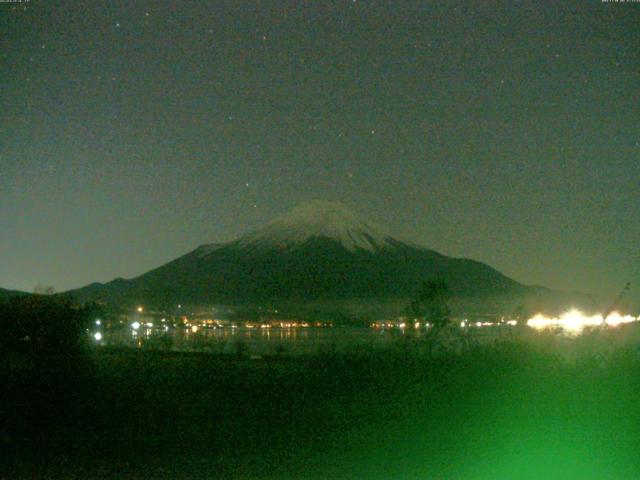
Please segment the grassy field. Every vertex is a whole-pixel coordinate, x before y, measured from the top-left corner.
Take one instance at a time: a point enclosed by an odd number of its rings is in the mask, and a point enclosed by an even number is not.
[[[501,341],[491,345],[472,346],[462,353],[426,355],[424,345],[404,340],[387,352],[360,351],[345,355],[252,359],[200,354],[98,349],[76,358],[49,358],[34,365],[17,358],[5,358],[2,373],[1,478],[129,478],[418,479],[621,479],[640,477],[640,353],[635,342],[625,341],[638,333],[631,325],[614,333],[598,333],[559,342],[548,336],[530,334],[526,339]]]

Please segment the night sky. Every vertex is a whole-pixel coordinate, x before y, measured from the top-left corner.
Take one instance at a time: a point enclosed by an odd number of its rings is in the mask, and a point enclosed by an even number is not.
[[[397,0],[160,2],[128,1],[62,2],[33,0],[27,3],[0,3],[0,287],[31,291],[37,283],[61,290],[141,274],[203,244],[233,239],[301,202],[318,198],[341,202],[404,237],[449,255],[470,257],[485,262],[523,283],[614,295],[629,281],[640,278],[640,3],[603,3],[599,0],[531,2],[406,2]]]

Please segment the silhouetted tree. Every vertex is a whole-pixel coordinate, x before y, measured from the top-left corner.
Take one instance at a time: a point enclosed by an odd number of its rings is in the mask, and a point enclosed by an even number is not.
[[[423,283],[414,301],[410,304],[409,309],[410,315],[422,321],[428,322],[432,325],[434,330],[439,330],[448,325],[450,321],[450,310],[448,304],[450,297],[450,293],[447,285],[445,281],[441,279],[428,280]]]
[[[53,295],[57,292],[53,286],[38,284],[33,288],[33,293],[37,295]]]
[[[442,339],[441,333],[450,322],[450,310],[448,304],[450,297],[449,289],[445,281],[441,279],[426,280],[422,285],[415,298],[410,304],[408,308],[408,312],[409,316],[422,322],[428,322],[431,326],[425,338],[427,347],[427,352],[430,357],[434,352],[440,348],[445,348],[441,345]]]
[[[99,313],[94,306],[75,306],[68,297],[53,295],[30,295],[22,297],[15,297],[0,303],[0,364],[5,384],[0,389],[0,404],[10,420],[4,423],[4,434],[8,437],[29,438],[34,442],[44,438],[61,425],[57,420],[77,415],[78,402],[92,394],[97,388],[90,379],[91,361],[86,352],[90,339],[87,330]]]
[[[35,359],[42,359],[52,356],[69,356],[81,353],[87,337],[86,330],[94,319],[100,314],[99,309],[96,305],[74,306],[70,298],[61,296],[30,295],[23,297],[15,297],[0,305],[0,347],[6,351],[27,354]]]
[[[527,307],[523,304],[519,304],[515,310],[514,314],[517,322],[517,326],[520,328],[525,328],[530,315]]]

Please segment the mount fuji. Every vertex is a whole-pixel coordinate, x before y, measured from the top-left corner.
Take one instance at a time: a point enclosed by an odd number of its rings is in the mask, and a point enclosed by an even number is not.
[[[361,300],[373,301],[410,299],[424,280],[435,278],[444,278],[455,296],[471,298],[500,297],[520,295],[531,289],[509,278],[487,265],[470,259],[449,257],[415,244],[397,238],[382,227],[362,218],[341,204],[323,201],[313,201],[301,205],[264,226],[231,242],[203,245],[177,259],[133,279],[117,279],[105,284],[95,284],[73,291],[77,299],[102,301],[121,305],[146,304],[165,308],[179,303],[195,305],[275,303],[285,301],[303,302]]]

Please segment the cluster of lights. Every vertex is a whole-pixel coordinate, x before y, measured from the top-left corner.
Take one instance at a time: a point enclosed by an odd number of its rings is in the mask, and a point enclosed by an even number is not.
[[[370,328],[381,329],[385,329],[398,328],[403,329],[412,327],[418,329],[422,326],[429,328],[432,326],[429,322],[422,323],[418,321],[414,321],[413,323],[406,321],[402,321],[399,323],[395,321],[377,321],[370,324]]]
[[[527,321],[528,326],[537,330],[554,329],[561,329],[566,332],[573,333],[579,333],[587,327],[606,326],[613,327],[637,321],[640,321],[640,317],[634,317],[630,315],[622,315],[617,312],[612,312],[604,318],[602,314],[591,315],[587,315],[577,310],[572,310],[557,317],[549,317],[542,314],[538,314]],[[482,321],[472,321],[464,319],[458,323],[461,328],[476,328],[497,326],[501,325],[516,326],[518,322],[512,319],[508,320],[503,319],[498,322]],[[402,322],[379,321],[371,324],[372,328],[398,328],[402,329],[406,328],[409,324]],[[412,325],[416,328],[420,328],[420,323],[417,322]],[[430,323],[425,323],[425,327],[430,327]]]
[[[527,325],[535,329],[540,330],[560,328],[565,331],[575,333],[581,332],[584,328],[591,327],[604,326],[615,327],[619,325],[638,321],[640,317],[637,318],[630,315],[622,315],[617,312],[611,312],[605,319],[602,314],[591,315],[587,315],[577,310],[572,310],[557,317],[549,317],[539,314],[528,320]]]
[[[495,326],[496,324],[497,323],[489,322],[480,322],[482,321],[470,322],[471,321],[464,319],[466,320],[461,321],[460,323],[460,327],[464,328],[469,327],[478,327]],[[512,323],[506,322],[510,325]]]
[[[100,343],[103,337],[102,333],[99,331],[97,331],[92,334],[92,335],[94,339],[96,342]],[[95,321],[95,325],[98,327],[100,327],[102,325],[102,321],[100,319],[96,319]]]

